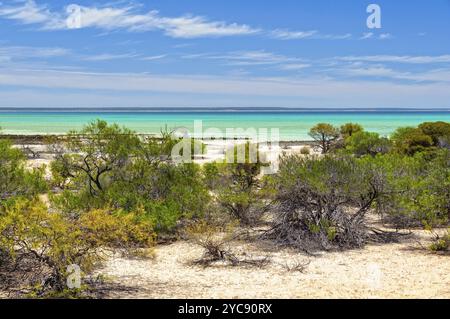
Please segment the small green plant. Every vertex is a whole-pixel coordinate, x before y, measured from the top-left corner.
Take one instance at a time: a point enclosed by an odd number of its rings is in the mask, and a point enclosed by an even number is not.
[[[446,234],[442,236],[436,235],[436,239],[435,240],[429,247],[430,250],[436,252],[448,252],[450,249],[450,229],[449,229]]]
[[[238,147],[231,148],[228,152],[227,157],[230,160],[225,163],[213,163],[205,165],[203,169],[206,180],[206,184],[211,187],[211,191],[215,193],[215,198],[220,207],[229,213],[233,218],[238,219],[243,226],[253,226],[260,222],[262,217],[269,208],[269,203],[267,200],[268,188],[263,187],[264,181],[259,178],[263,164],[259,158],[257,145],[247,143],[239,146],[246,153],[242,154],[238,151]]]
[[[300,151],[301,154],[304,155],[310,155],[311,153],[311,148],[308,146],[304,146],[306,147],[302,147]]]

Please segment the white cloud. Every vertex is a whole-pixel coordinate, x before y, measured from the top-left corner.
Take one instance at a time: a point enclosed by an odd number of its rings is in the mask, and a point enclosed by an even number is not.
[[[352,37],[351,33],[341,34],[321,34],[318,30],[302,31],[294,31],[279,29],[270,32],[271,37],[282,40],[287,40],[310,39],[320,39],[339,40],[348,39]]]
[[[374,77],[378,77],[401,78],[406,78],[406,74],[404,73],[397,72],[392,69],[384,67],[385,66],[372,66],[368,67],[356,68],[351,67],[349,68],[345,68],[341,71],[347,75],[353,76]]]
[[[277,29],[278,30],[275,30],[271,33],[272,37],[283,40],[303,39],[310,38],[319,33],[318,32],[317,30],[305,31],[293,31]]]
[[[231,104],[221,106],[238,105],[242,97],[253,96],[252,101],[262,101],[270,99],[274,106],[279,106],[280,99],[291,105],[303,106],[341,107],[416,107],[426,105],[430,107],[440,107],[447,106],[450,99],[450,92],[448,88],[448,83],[398,83],[387,81],[377,81],[357,80],[353,81],[326,79],[307,78],[299,80],[288,78],[262,78],[248,77],[238,78],[219,76],[173,76],[134,74],[88,73],[76,72],[36,70],[8,71],[0,70],[0,85],[5,86],[16,86],[24,88],[38,88],[44,95],[47,89],[56,92],[65,92],[60,90],[77,90],[80,100],[76,103],[82,103],[84,96],[95,94],[103,94],[107,91],[116,96],[114,104],[127,104],[129,93],[136,92],[142,92],[148,94],[141,105],[149,105],[154,100],[147,100],[152,96],[150,92],[161,94],[177,94],[180,98],[181,107],[187,103],[202,102],[212,96],[223,96]],[[195,93],[195,99],[188,98]],[[130,94],[136,98],[138,95]]]
[[[164,55],[147,56],[140,58],[140,60],[144,61],[148,61],[159,60],[164,58],[167,57],[167,54],[162,54]]]
[[[362,33],[364,34],[359,38],[362,40],[369,39],[373,37],[374,35],[374,33],[370,32],[366,33]]]
[[[229,64],[236,65],[265,65],[276,64],[299,61],[299,58],[289,57],[265,51],[242,51],[240,52],[235,52],[228,55],[222,56],[217,56],[213,58],[217,59],[221,59],[228,60]]]
[[[357,63],[353,63],[348,67],[343,67],[332,70],[338,74],[351,77],[361,77],[367,79],[374,78],[384,78],[394,80],[403,80],[413,82],[417,82],[450,83],[450,69],[435,69],[417,72],[410,72],[396,70],[382,65],[373,65],[365,66],[358,62]]]
[[[35,0],[26,0],[28,1],[19,3],[14,6],[6,6],[0,3],[0,15],[8,19],[16,20],[25,24],[39,24],[43,29],[54,30],[58,30],[76,28],[94,28],[105,30],[124,29],[130,31],[145,31],[162,30],[166,35],[177,38],[219,37],[226,36],[248,35],[257,33],[260,31],[244,24],[228,23],[221,21],[211,21],[204,17],[198,16],[187,15],[179,17],[165,17],[160,15],[158,11],[152,11],[142,14],[137,12],[137,7],[133,6],[129,6],[117,8],[111,7],[101,7],[73,6],[70,8],[76,8],[75,12],[67,9],[60,12],[52,12],[45,6],[36,4]]]
[[[352,61],[375,62],[403,63],[414,64],[419,64],[442,63],[450,63],[450,55],[430,56],[410,56],[404,55],[406,56],[388,55],[375,55],[371,56],[355,56],[337,57],[336,59],[344,61]]]
[[[236,23],[228,24],[224,22],[211,22],[202,17],[192,16],[184,16],[186,17],[172,18],[161,18],[159,24],[159,28],[163,29],[167,35],[177,38],[194,38],[206,36],[219,37],[223,36],[244,35],[254,34],[261,31],[257,29],[254,29],[247,25],[241,25]]]
[[[123,59],[137,58],[139,55],[134,53],[118,54],[114,54],[104,53],[106,54],[101,54],[83,57],[82,59],[86,61],[105,61]]]
[[[37,5],[35,1],[31,0],[26,0],[22,1],[15,1],[16,5],[7,6],[0,2],[0,16],[4,17],[8,19],[19,21],[20,23],[27,24],[37,24],[41,25],[43,29],[54,29],[63,28],[65,25],[65,21],[62,20],[62,17],[59,13],[51,12],[46,5]]]
[[[345,39],[349,39],[353,36],[352,35],[351,33],[345,33],[347,34],[335,35],[324,35],[321,37],[318,38],[324,39],[341,40]]]
[[[205,17],[192,15],[186,15],[175,17],[165,17],[155,10],[143,13],[139,12],[140,6],[130,5],[118,7],[108,6],[83,6],[74,4],[70,5],[63,10],[52,11],[45,5],[39,5],[33,0],[20,0],[13,5],[5,5],[0,2],[0,17],[18,21],[24,24],[36,24],[45,30],[62,30],[84,28],[94,28],[106,31],[121,29],[136,32],[143,32],[159,30],[168,36],[175,38],[182,38],[219,37],[249,35],[264,33],[261,29],[252,27],[246,24],[230,23],[222,21],[212,21]],[[321,34],[318,30],[298,31],[278,29],[271,31],[264,31],[266,35],[276,39],[284,40],[307,39],[337,40],[348,39],[352,37],[351,33],[341,34]]]
[[[447,86],[448,85],[450,84],[450,69],[433,69],[435,70],[430,70],[425,72],[413,74],[409,74],[405,75],[405,78],[416,81],[436,82],[440,82],[442,83],[447,82]]]
[[[292,71],[301,70],[307,68],[311,66],[310,64],[285,64],[281,66],[280,69],[285,70]]]
[[[296,57],[292,57],[261,50],[257,51],[239,51],[222,54],[206,53],[186,55],[181,58],[189,59],[216,60],[228,66],[243,68],[241,67],[252,67],[261,66],[265,68],[269,67],[273,69],[285,71],[296,71],[310,67],[311,65],[304,59]]]
[[[379,39],[382,40],[392,39],[394,37],[389,33],[384,33],[379,35]]]
[[[14,46],[3,46],[5,47],[0,46],[0,59],[4,61],[9,61],[22,59],[41,58],[47,58],[65,56],[71,53],[69,50],[63,48],[53,47],[55,48],[36,47]]]

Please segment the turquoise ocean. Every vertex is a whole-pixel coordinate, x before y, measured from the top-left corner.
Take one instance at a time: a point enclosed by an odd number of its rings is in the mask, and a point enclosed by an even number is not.
[[[380,110],[355,110],[351,111],[325,110],[318,111],[310,110],[257,111],[249,110],[215,111],[211,110],[203,111],[143,111],[123,110],[119,111],[95,110],[66,111],[44,110],[16,110],[12,109],[0,110],[0,125],[2,134],[22,134],[26,135],[43,134],[62,134],[74,129],[80,129],[87,123],[97,119],[101,119],[127,127],[139,133],[158,134],[166,127],[170,130],[181,126],[193,131],[194,121],[202,121],[203,129],[216,128],[224,132],[228,128],[279,129],[281,141],[302,141],[309,140],[308,132],[311,127],[318,123],[323,122],[339,125],[349,122],[359,123],[364,126],[366,130],[379,133],[384,136],[389,136],[397,127],[414,126],[426,121],[443,121],[450,122],[450,110],[429,111],[403,110],[392,111]]]

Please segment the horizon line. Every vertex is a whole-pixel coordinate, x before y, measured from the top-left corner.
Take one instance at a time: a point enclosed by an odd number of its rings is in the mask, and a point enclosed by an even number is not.
[[[162,113],[165,112],[222,112],[250,112],[254,111],[263,112],[320,112],[450,112],[450,107],[444,108],[420,108],[398,107],[394,108],[390,107],[368,108],[344,108],[322,107],[313,108],[293,107],[0,107],[0,112],[18,112],[23,111],[46,112],[81,112],[85,111],[90,112],[158,112]]]

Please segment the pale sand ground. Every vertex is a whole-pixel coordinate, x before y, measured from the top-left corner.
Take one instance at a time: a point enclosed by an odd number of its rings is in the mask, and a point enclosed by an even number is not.
[[[196,156],[194,162],[201,165],[206,163],[210,163],[218,161],[223,161],[225,158],[226,151],[236,145],[243,144],[246,142],[242,140],[235,141],[227,140],[217,140],[205,142],[207,153],[201,156]],[[299,154],[303,148],[308,148],[312,154],[317,154],[319,153],[310,146],[300,143],[290,143],[292,144],[283,148],[279,146],[260,146],[260,157],[271,162],[277,160],[280,155],[286,155]],[[36,144],[32,145],[15,145],[18,148],[28,147],[39,155],[35,158],[27,160],[27,167],[31,169],[40,167],[43,165],[47,165],[46,177],[50,178],[49,164],[53,160],[54,154],[50,153],[46,145]]]
[[[265,249],[249,244],[236,243],[235,250],[250,253],[253,257],[271,255],[271,264],[262,269],[224,266],[216,266],[204,268],[188,264],[202,255],[202,249],[190,242],[177,242],[171,245],[161,246],[156,249],[156,257],[152,260],[145,260],[117,257],[110,258],[98,272],[106,276],[107,280],[125,286],[125,290],[108,292],[107,298],[204,298],[286,298],[450,298],[450,256],[436,255],[419,248],[418,243],[410,242],[381,245],[370,245],[363,249],[343,252],[322,253],[318,256],[310,257],[289,249]],[[287,271],[284,265],[310,261],[304,273]],[[423,240],[425,244],[424,232],[418,231]]]

